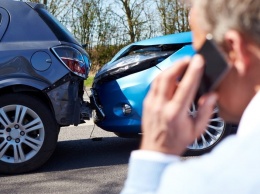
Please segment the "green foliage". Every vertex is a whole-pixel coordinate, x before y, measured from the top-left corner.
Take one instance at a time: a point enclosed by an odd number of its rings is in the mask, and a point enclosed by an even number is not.
[[[84,86],[87,87],[91,87],[94,79],[94,76],[90,76],[87,78],[88,79],[84,81]]]
[[[101,67],[111,60],[114,55],[123,47],[126,45],[97,45],[91,50],[87,50],[87,51],[90,55],[90,57],[92,61],[91,73],[95,74]]]

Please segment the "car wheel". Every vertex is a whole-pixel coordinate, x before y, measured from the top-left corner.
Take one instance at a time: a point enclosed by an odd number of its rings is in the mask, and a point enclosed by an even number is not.
[[[231,133],[232,129],[232,125],[228,124],[225,123],[223,119],[219,116],[218,112],[219,112],[218,108],[216,106],[213,111],[212,116],[207,126],[204,134],[201,134],[201,137],[195,140],[192,144],[187,147],[187,152],[183,155],[188,156],[196,156],[201,155],[212,150],[212,148],[218,144],[222,139]],[[197,107],[193,104],[189,112],[190,115],[192,116],[196,115],[197,111]]]
[[[42,101],[28,95],[22,94],[8,94],[0,96],[0,173],[9,174],[15,174],[22,173],[34,170],[44,164],[52,154],[56,146],[58,135],[58,127],[53,114],[49,109]]]

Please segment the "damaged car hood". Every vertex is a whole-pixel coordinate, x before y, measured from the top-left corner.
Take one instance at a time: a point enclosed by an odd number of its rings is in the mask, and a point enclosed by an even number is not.
[[[183,33],[173,34],[157,37],[133,43],[125,47],[118,52],[112,59],[109,63],[111,63],[125,56],[131,52],[138,49],[138,48],[142,48],[144,46],[164,45],[175,44],[191,44],[192,42],[192,33],[190,32],[185,32]]]
[[[122,49],[106,64],[99,70],[95,76],[94,83],[101,81],[102,82],[106,82],[110,80],[114,80],[128,75],[154,67],[163,70],[171,66],[174,61],[186,56],[191,56],[195,53],[192,47],[192,32],[183,32],[185,33],[174,34],[163,36],[153,38],[130,44]]]

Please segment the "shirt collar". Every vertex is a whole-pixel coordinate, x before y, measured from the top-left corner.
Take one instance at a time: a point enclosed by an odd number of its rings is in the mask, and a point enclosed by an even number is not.
[[[260,92],[258,92],[253,98],[250,102],[248,106],[246,108],[242,116],[239,126],[237,134],[240,138],[241,137],[247,136],[258,131],[260,131]]]

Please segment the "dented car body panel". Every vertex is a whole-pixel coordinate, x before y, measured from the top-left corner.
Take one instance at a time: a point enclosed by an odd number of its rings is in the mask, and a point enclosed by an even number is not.
[[[192,40],[192,36],[191,32],[184,32],[186,33],[182,33],[171,35],[167,35],[153,38],[137,42],[131,44],[127,46],[122,49],[113,57],[109,63],[113,62],[126,55],[130,52],[134,50],[136,50],[141,47],[144,47],[158,45],[163,45],[176,44],[174,45],[183,44],[191,44]]]
[[[1,0],[0,5],[0,14],[1,18],[0,27],[0,93],[15,92],[37,92],[41,97],[50,107],[54,113],[58,124],[62,126],[71,124],[78,125],[82,120],[80,110],[83,103],[83,82],[87,77],[90,67],[90,61],[87,53],[81,46],[64,27],[50,16],[47,12],[44,5],[31,3],[17,2],[6,0]],[[54,53],[51,48],[57,46],[67,46],[75,49],[84,56],[86,66],[85,76],[81,77],[74,74]]]

